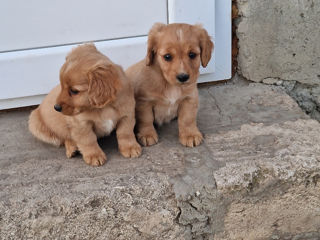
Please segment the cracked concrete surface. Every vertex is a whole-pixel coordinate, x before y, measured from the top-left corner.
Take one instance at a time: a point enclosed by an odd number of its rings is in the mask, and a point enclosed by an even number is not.
[[[64,149],[51,146],[40,142],[33,138],[27,129],[27,119],[29,111],[0,112],[0,239],[186,239],[320,239],[320,192],[318,181],[320,177],[320,125],[303,113],[294,101],[282,91],[274,87],[260,84],[248,85],[223,85],[200,88],[200,109],[198,117],[199,128],[205,135],[205,142],[197,148],[185,148],[179,144],[176,120],[158,129],[160,138],[157,145],[143,149],[142,157],[135,159],[125,159],[118,153],[114,134],[99,142],[110,160],[103,166],[98,168],[87,166],[79,156],[69,160],[65,157]]]

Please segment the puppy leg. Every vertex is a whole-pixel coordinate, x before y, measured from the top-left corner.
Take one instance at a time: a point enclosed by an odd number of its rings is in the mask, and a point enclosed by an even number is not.
[[[78,124],[76,128],[72,128],[71,130],[71,134],[72,138],[78,147],[79,151],[82,153],[84,161],[89,165],[94,166],[100,166],[104,164],[107,158],[105,154],[99,146],[97,141],[97,137],[95,133],[94,133],[92,129],[92,125],[87,123],[88,124]]]
[[[141,155],[141,151],[142,151],[141,147],[137,142],[133,131],[135,123],[134,116],[130,117],[126,117],[122,118],[118,124],[117,130],[116,131],[119,149],[120,153],[125,157],[137,157]]]
[[[153,109],[152,111],[152,106],[150,103],[144,102],[137,102],[136,113],[138,125],[138,131],[137,136],[140,143],[144,146],[150,146],[156,144],[158,141],[158,136],[153,124],[154,120]]]
[[[202,141],[203,137],[196,124],[196,120],[198,105],[198,103],[196,99],[195,99],[188,98],[183,101],[182,102],[179,107],[178,117],[179,137],[180,143],[185,146],[192,147],[199,145]]]
[[[64,144],[66,149],[66,154],[67,158],[71,158],[74,157],[78,149],[76,143],[74,141],[70,140],[65,140]]]

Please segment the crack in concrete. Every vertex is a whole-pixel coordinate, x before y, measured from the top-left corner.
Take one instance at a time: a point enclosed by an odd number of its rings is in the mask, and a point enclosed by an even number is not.
[[[213,94],[209,91],[211,89],[209,88],[208,87],[207,91],[211,98],[212,101],[213,99],[213,102],[218,110],[219,114],[219,115],[223,116],[222,111],[219,105],[218,104],[216,99]]]
[[[227,119],[229,120],[230,124],[230,126],[233,122],[232,118],[229,116],[225,116],[227,115],[223,114],[223,112],[220,106],[219,105],[217,100],[214,95],[210,92],[210,88],[208,88],[207,91],[210,96],[212,101],[218,110],[218,112],[222,119],[228,118]]]

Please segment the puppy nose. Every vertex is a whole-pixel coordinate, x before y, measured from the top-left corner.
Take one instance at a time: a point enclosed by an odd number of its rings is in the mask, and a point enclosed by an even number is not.
[[[54,108],[57,112],[61,112],[62,111],[62,107],[58,104],[56,104],[55,103]]]
[[[189,78],[189,74],[183,73],[181,73],[177,75],[176,78],[181,82],[186,82]]]

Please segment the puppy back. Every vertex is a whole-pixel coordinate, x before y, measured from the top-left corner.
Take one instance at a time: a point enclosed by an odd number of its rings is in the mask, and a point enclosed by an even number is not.
[[[53,145],[58,146],[62,145],[63,143],[54,132],[51,131],[45,123],[41,115],[40,109],[39,107],[37,108],[31,112],[28,123],[30,132],[37,138],[42,141]]]

